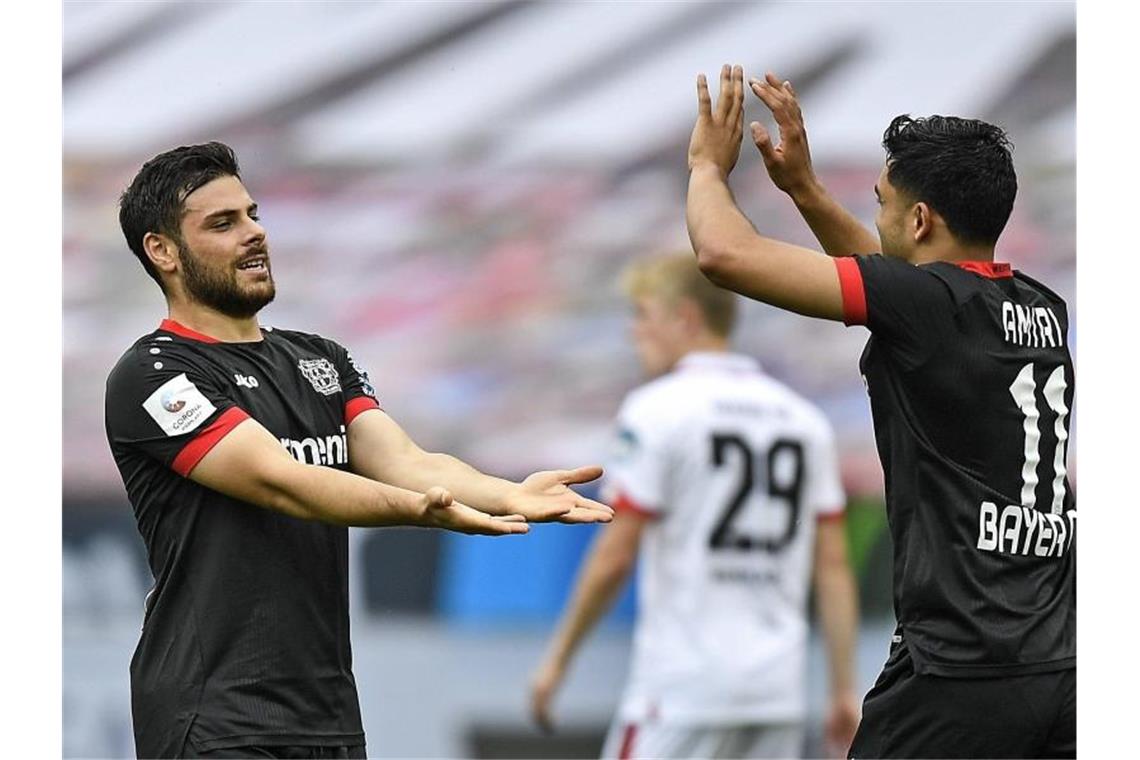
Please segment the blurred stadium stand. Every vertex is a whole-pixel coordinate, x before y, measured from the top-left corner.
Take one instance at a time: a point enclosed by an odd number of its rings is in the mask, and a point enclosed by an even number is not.
[[[1010,130],[1021,182],[1017,206],[998,255],[1056,288],[1075,310],[1075,9],[1072,3],[875,3],[167,2],[64,2],[62,73],[64,100],[64,755],[119,756],[131,754],[125,679],[149,579],[130,511],[103,435],[104,378],[123,350],[165,314],[160,294],[125,246],[117,224],[117,197],[142,161],[174,145],[218,139],[234,145],[270,236],[279,297],[264,313],[264,323],[325,333],[347,345],[370,372],[386,409],[421,443],[507,477],[603,458],[611,418],[623,394],[640,382],[616,275],[633,257],[688,246],[684,226],[685,150],[694,115],[694,75],[729,61],[789,78],[800,93],[817,170],[842,202],[870,224],[882,131],[895,114],[953,113],[996,120]],[[572,733],[565,744],[535,744],[522,709],[525,684],[592,531],[544,525],[525,540],[495,541],[415,531],[355,531],[355,656],[373,757],[590,755],[622,685],[633,600],[629,592],[584,655],[562,701]],[[738,345],[821,406],[838,429],[847,491],[861,502],[851,521],[868,619],[860,656],[860,679],[873,679],[885,653],[889,589],[879,467],[857,361],[866,332],[785,314],[752,302],[745,304]],[[740,202],[767,234],[814,246],[791,204],[771,187],[751,146],[745,145],[733,185]],[[820,710],[823,675],[815,660],[813,709]],[[749,119],[763,110],[750,99]]]

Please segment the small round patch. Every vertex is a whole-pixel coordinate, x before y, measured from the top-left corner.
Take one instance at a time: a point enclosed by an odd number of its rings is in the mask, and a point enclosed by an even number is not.
[[[162,362],[155,362],[153,366],[154,366],[154,369],[159,370],[163,368],[163,366],[164,366]]]
[[[162,350],[156,347],[152,347],[149,351],[150,354],[155,355],[159,354]]]

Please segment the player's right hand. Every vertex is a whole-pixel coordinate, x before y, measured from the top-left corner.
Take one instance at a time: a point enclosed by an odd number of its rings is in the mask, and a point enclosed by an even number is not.
[[[530,690],[530,705],[532,718],[541,729],[546,732],[552,732],[554,728],[550,713],[552,699],[560,684],[563,677],[563,669],[553,662],[547,659],[532,676]]]
[[[455,501],[449,491],[441,487],[432,487],[421,498],[421,524],[427,527],[435,527],[468,534],[483,535],[498,535],[525,534],[530,530],[524,515],[512,514],[492,516]]]
[[[779,189],[791,195],[811,188],[815,181],[803,118],[795,91],[789,81],[781,82],[774,73],[768,72],[764,79],[752,78],[749,83],[753,92],[770,110],[779,130],[780,145],[775,146],[765,127],[760,122],[751,122],[750,127],[753,140],[761,155],[770,178]]]

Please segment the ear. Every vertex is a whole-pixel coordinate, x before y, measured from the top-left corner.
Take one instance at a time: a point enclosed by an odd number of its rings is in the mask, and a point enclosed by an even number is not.
[[[149,232],[144,235],[143,242],[144,251],[151,262],[160,273],[171,275],[178,267],[178,247],[176,243],[165,235]]]
[[[677,316],[683,323],[685,327],[689,332],[694,333],[700,332],[704,327],[704,317],[700,307],[693,298],[684,297],[678,300],[675,312]]]
[[[934,213],[930,207],[924,202],[919,202],[913,207],[912,218],[912,232],[915,243],[920,243],[928,239],[933,232],[934,224]]]

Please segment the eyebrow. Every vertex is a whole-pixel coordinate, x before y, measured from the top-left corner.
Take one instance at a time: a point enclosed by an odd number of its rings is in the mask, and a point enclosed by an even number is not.
[[[222,209],[206,215],[203,219],[203,223],[208,223],[214,220],[235,215],[239,213],[240,209]],[[255,213],[258,209],[258,203],[252,203],[246,208],[246,212],[251,215]]]

